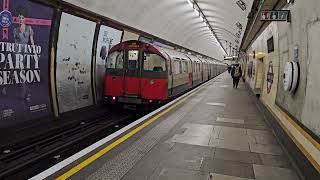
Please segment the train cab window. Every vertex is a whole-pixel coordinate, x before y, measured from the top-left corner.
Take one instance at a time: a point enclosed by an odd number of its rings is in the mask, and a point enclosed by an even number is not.
[[[143,70],[146,71],[163,72],[167,71],[166,70],[166,62],[164,58],[163,58],[159,55],[154,53],[148,52],[144,52],[143,60],[144,58],[143,65]]]
[[[123,52],[119,54],[117,58],[116,67],[118,69],[123,69],[124,60],[123,55],[124,57],[124,53]]]
[[[139,65],[138,61],[139,57],[139,51],[137,50],[129,50],[128,53],[128,68],[129,70],[133,70],[138,69],[138,65]]]
[[[121,69],[123,68],[123,51],[117,51],[113,52],[108,56],[107,61],[107,68],[112,69],[118,68]]]

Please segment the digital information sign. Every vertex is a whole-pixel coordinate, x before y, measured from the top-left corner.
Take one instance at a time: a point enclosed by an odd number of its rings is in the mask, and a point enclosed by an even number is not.
[[[285,21],[289,22],[290,20],[290,10],[277,10],[273,11],[263,11],[261,12],[261,16],[260,20],[263,21]]]

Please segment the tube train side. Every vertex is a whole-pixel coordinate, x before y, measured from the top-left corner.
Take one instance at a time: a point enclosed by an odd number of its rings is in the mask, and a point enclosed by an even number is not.
[[[206,59],[197,57],[193,55],[187,54],[170,49],[158,47],[154,45],[138,41],[127,41],[116,45],[109,51],[104,84],[104,96],[107,101],[113,103],[119,103],[135,105],[139,105],[160,104],[185,92],[197,86],[202,83],[211,79],[220,74],[226,70],[225,64],[216,61],[212,59]]]

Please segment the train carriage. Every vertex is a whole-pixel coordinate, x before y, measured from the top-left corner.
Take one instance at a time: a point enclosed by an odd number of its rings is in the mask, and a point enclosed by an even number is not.
[[[186,55],[190,60],[192,63],[192,87],[195,87],[202,83],[201,70],[201,62],[196,56],[192,55],[188,55],[190,54]]]
[[[107,99],[120,102],[137,104],[146,103],[142,100],[164,100],[168,98],[168,60],[169,56],[156,47],[136,41],[132,41],[125,43],[121,43],[115,46],[110,50],[106,70],[104,94]]]
[[[114,46],[109,52],[106,68],[104,95],[108,101],[114,103],[118,102],[120,103],[137,105],[138,104],[159,104],[179,95],[192,88],[212,78],[214,74],[218,73],[213,71],[214,62],[211,60],[207,60],[191,55],[180,52],[170,49],[157,47],[151,44],[145,43],[138,41],[126,41]]]

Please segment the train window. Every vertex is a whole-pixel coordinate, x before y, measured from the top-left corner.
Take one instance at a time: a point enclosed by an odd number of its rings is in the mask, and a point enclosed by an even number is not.
[[[178,61],[174,61],[173,65],[174,65],[173,69],[174,68],[173,70],[174,74],[179,74],[180,72],[180,62]]]
[[[166,62],[164,58],[163,58],[159,55],[154,53],[148,52],[144,52],[144,61],[143,68],[145,71],[149,71],[162,72],[166,71]]]
[[[181,74],[183,70],[182,69],[182,63],[183,62],[179,61],[179,74]]]
[[[186,73],[187,71],[187,62],[181,62],[182,66],[182,73]]]
[[[113,53],[109,54],[107,61],[107,68],[111,69],[115,69],[116,67],[117,60],[120,59],[121,61],[121,58],[123,63],[123,51],[114,51],[116,52],[111,52]]]
[[[133,70],[138,69],[138,66],[139,62],[138,64],[139,51],[137,50],[129,50],[128,53],[128,68],[129,70]]]

